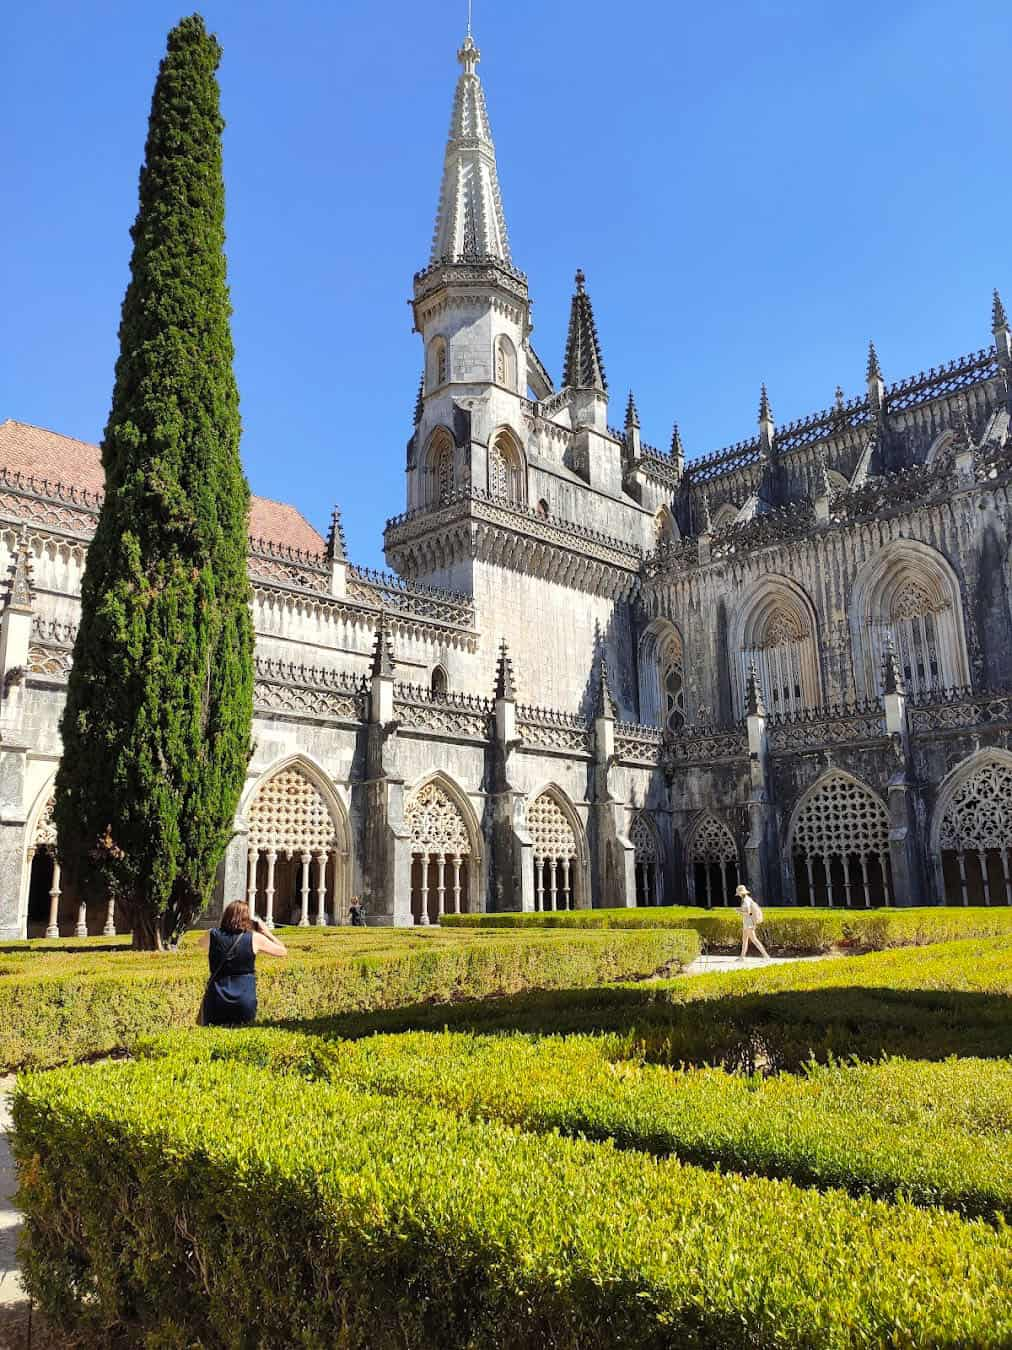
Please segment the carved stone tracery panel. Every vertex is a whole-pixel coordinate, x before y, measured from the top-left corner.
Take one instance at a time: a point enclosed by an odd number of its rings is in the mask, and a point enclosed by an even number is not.
[[[841,774],[835,774],[825,779],[805,803],[795,823],[790,844],[791,853],[820,858],[827,862],[832,857],[845,858],[851,855],[885,857],[888,853],[888,817],[884,804],[862,785]]]
[[[939,848],[958,851],[1007,850],[1012,846],[1012,767],[1003,762],[993,761],[982,765],[956,789],[945,808],[940,825]]]
[[[418,853],[456,855],[467,858],[471,852],[470,837],[460,808],[437,782],[428,782],[410,797],[405,810],[405,820],[411,834],[412,850]]]
[[[266,849],[286,854],[319,853],[340,849],[338,834],[327,804],[315,784],[296,767],[292,766],[275,773],[260,786],[248,811],[249,829],[249,848],[253,850]]]
[[[577,856],[577,845],[572,825],[555,797],[550,792],[543,792],[528,808],[528,825],[533,841],[533,851],[536,864],[542,860],[574,860]]]
[[[690,863],[711,864],[738,863],[738,851],[732,834],[728,827],[712,815],[708,815],[693,832],[688,849]]]

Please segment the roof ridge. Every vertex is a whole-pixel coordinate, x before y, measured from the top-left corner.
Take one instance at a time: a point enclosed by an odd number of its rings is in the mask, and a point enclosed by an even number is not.
[[[9,425],[40,432],[66,440],[74,441],[75,443],[85,445],[95,449],[101,451],[101,443],[68,434],[35,423],[22,421],[8,416],[0,425],[0,429]]]

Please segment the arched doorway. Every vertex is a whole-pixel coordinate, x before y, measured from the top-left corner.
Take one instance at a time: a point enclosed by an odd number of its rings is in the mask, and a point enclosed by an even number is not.
[[[247,898],[252,912],[262,913],[268,925],[295,923],[304,926],[344,922],[347,916],[350,839],[347,817],[342,804],[317,771],[303,762],[292,762],[270,773],[256,788],[246,813],[249,826],[248,845]]]
[[[536,911],[570,910],[582,907],[584,900],[584,865],[586,856],[582,833],[575,812],[559,791],[549,788],[541,792],[528,807],[527,822],[533,845],[534,879],[534,905]]]
[[[646,811],[640,811],[635,816],[630,833],[630,839],[634,847],[634,859],[636,898],[637,906],[655,905],[660,904],[661,878],[659,841],[652,821]]]
[[[688,892],[691,900],[711,908],[714,903],[726,905],[735,903],[735,891],[740,879],[738,851],[732,832],[727,825],[708,812],[698,822],[691,832],[686,848]]]
[[[444,914],[470,913],[479,853],[477,826],[462,794],[447,782],[435,777],[423,783],[409,797],[405,810],[405,822],[410,832],[412,853],[411,886],[411,905],[414,922],[422,926],[438,923]]]
[[[932,853],[939,859],[943,897],[965,905],[1012,904],[1012,868],[1009,863],[1012,846],[1012,756],[986,753],[972,758],[956,768],[939,796],[933,832]]]
[[[84,937],[100,931],[106,936],[115,936],[115,905],[111,900],[89,915],[87,906],[70,895],[64,885],[57,853],[57,835],[53,816],[54,798],[49,796],[37,818],[31,834],[32,841],[27,850],[28,888],[25,921],[26,937],[56,938],[62,936]]]
[[[798,803],[788,834],[788,851],[793,861],[797,904],[804,905],[877,906],[890,903],[891,886],[888,813],[883,802],[872,790],[846,773],[836,771],[823,776]]]

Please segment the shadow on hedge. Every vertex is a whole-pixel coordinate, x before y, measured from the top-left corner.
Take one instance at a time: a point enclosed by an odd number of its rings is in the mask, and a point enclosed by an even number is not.
[[[622,987],[537,992],[452,1004],[420,1004],[393,1010],[271,1023],[286,1030],[353,1039],[376,1033],[445,1029],[489,1034],[519,1032],[531,1034],[616,1033],[625,1038],[625,1053],[657,1063],[718,1066],[732,1071],[763,1072],[796,1071],[813,1057],[819,1062],[852,1057],[867,1061],[890,1055],[937,1061],[952,1055],[999,1058],[1012,1054],[1012,999],[1003,995],[951,990],[848,987],[762,993],[725,994],[712,1000],[674,1001],[665,990]]]

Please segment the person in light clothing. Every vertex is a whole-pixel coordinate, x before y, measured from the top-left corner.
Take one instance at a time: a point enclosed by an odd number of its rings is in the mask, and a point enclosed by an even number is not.
[[[763,921],[763,911],[744,885],[739,885],[735,891],[740,903],[739,908],[742,919],[742,945],[740,959],[744,960],[750,943],[754,945],[765,959],[769,960],[769,954],[759,939],[756,930]]]

